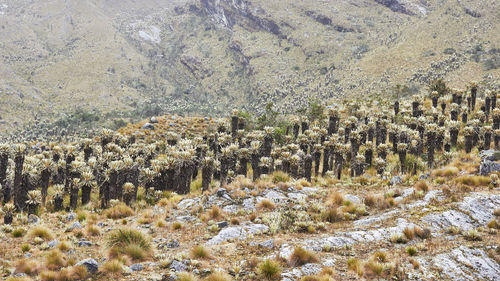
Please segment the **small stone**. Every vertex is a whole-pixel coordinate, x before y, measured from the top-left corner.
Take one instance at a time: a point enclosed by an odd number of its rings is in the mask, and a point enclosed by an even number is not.
[[[492,150],[494,149],[490,149],[488,150],[484,150],[479,153],[481,160],[496,161],[500,160],[500,151]]]
[[[70,232],[74,230],[75,229],[81,229],[82,227],[82,226],[79,222],[75,222],[64,231],[66,232]]]
[[[274,247],[274,240],[272,239],[268,240],[267,240],[258,244],[258,246],[266,248],[270,248],[270,249]]]
[[[89,241],[80,241],[77,243],[78,247],[88,247],[92,246],[92,243]]]
[[[180,245],[178,241],[176,240],[171,240],[173,241],[169,241],[166,246],[168,248],[178,248]]]
[[[82,265],[86,267],[87,271],[93,274],[94,273],[98,271],[99,267],[99,266],[98,262],[94,259],[89,258],[76,263],[76,266],[80,266]]]
[[[53,240],[49,242],[48,241],[48,246],[52,248],[57,246],[57,244],[58,246],[60,242],[56,239],[54,240]]]
[[[170,265],[170,267],[169,268],[177,272],[181,272],[186,271],[186,265],[178,261],[174,260]]]
[[[217,226],[221,229],[227,227],[229,225],[227,221],[225,221],[217,223]]]
[[[419,180],[425,180],[429,178],[430,174],[431,173],[427,173],[423,174],[419,176]]]
[[[30,224],[34,224],[38,223],[40,219],[39,218],[39,217],[33,214],[30,214],[28,218],[28,223]]]
[[[148,123],[144,124],[141,128],[141,129],[150,130],[155,130],[155,129],[154,125],[150,123]]]
[[[480,175],[485,176],[490,175],[488,174],[496,172],[500,171],[500,163],[494,162],[487,160],[485,160],[481,162],[479,170]]]
[[[32,254],[28,252],[29,253],[25,253],[24,256],[24,258],[29,258],[33,255]]]
[[[402,179],[401,176],[396,176],[392,177],[390,181],[390,185],[397,185],[402,183]]]
[[[227,190],[223,188],[219,188],[221,189],[217,190],[216,195],[219,197],[223,197],[226,193],[227,195]]]
[[[153,116],[153,117],[150,118],[150,123],[154,123],[152,124],[158,123],[158,119],[157,118]]]
[[[134,271],[140,271],[144,269],[144,265],[140,264],[132,264],[130,267],[131,270]]]
[[[71,221],[75,219],[76,219],[77,215],[75,213],[71,213],[66,216],[66,221]]]

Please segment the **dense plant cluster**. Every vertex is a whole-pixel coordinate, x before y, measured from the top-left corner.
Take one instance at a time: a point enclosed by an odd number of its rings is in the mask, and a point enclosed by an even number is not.
[[[75,209],[79,204],[86,205],[95,193],[102,208],[110,207],[110,200],[119,200],[130,206],[137,198],[139,188],[145,190],[145,197],[154,200],[156,194],[168,191],[184,194],[191,192],[192,183],[200,174],[202,190],[208,190],[215,179],[222,185],[228,184],[238,175],[252,177],[254,181],[262,175],[281,170],[297,179],[302,178],[311,181],[314,176],[343,177],[360,177],[371,167],[380,175],[387,176],[397,173],[416,173],[426,166],[430,168],[448,159],[447,154],[456,149],[464,149],[468,153],[475,147],[482,149],[498,147],[500,139],[500,111],[497,107],[497,94],[486,90],[479,94],[477,85],[472,83],[466,91],[448,89],[441,80],[432,85],[429,95],[416,95],[408,100],[395,101],[393,109],[369,109],[352,102],[326,109],[328,115],[323,115],[318,104],[308,112],[315,116],[294,116],[289,123],[279,123],[281,127],[249,125],[250,120],[235,110],[228,122],[218,122],[214,130],[195,137],[183,137],[173,132],[157,131],[148,134],[134,133],[119,133],[105,129],[94,137],[66,143],[49,142],[33,147],[28,143],[0,144],[0,179],[6,224],[11,221],[14,210],[34,213],[39,206],[45,206],[50,198],[50,207],[57,211],[66,208]],[[269,114],[260,123],[271,123],[276,115]],[[393,164],[387,159],[397,159]],[[275,130],[283,130],[278,136]]]

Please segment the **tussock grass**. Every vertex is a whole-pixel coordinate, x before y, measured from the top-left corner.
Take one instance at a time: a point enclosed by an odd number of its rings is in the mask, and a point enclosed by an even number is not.
[[[488,186],[490,182],[490,177],[471,175],[465,175],[459,177],[455,179],[455,182],[468,186],[474,187],[483,186]]]
[[[344,214],[338,209],[340,208],[330,207],[329,208],[321,213],[321,216],[323,220],[328,222],[333,223],[341,221],[344,219]]]
[[[330,205],[334,205],[339,206],[343,205],[344,201],[344,198],[342,194],[338,192],[332,192],[329,196],[327,201]]]
[[[214,219],[218,219],[223,217],[223,211],[218,206],[215,205],[209,210],[208,214],[210,218]]]
[[[191,258],[196,259],[207,259],[211,258],[211,256],[209,250],[205,247],[201,245],[196,245],[198,246],[193,247],[190,252]]]
[[[55,270],[66,266],[67,262],[65,261],[65,257],[62,252],[58,249],[55,249],[48,252],[45,257],[45,267],[51,270]]]
[[[275,171],[270,175],[274,184],[282,183],[286,183],[290,181],[291,179],[291,177],[286,173],[282,171]]]
[[[109,236],[107,240],[107,245],[109,248],[109,254],[112,259],[120,255],[125,255],[129,257],[134,260],[138,261],[146,259],[151,253],[151,245],[149,239],[146,235],[139,231],[134,229],[119,229],[112,232]]]
[[[449,178],[450,177],[454,177],[458,175],[459,171],[460,170],[456,167],[452,166],[447,166],[433,171],[433,175],[439,177],[445,177]]]
[[[276,207],[275,203],[268,199],[263,199],[257,204],[257,208],[259,209],[263,209],[272,210],[276,208]]]
[[[429,186],[427,182],[425,181],[420,181],[416,183],[415,186],[414,186],[416,190],[420,190],[424,192],[428,192],[429,190]]]
[[[257,269],[258,274],[268,280],[278,280],[282,271],[282,269],[278,262],[271,260],[267,259],[259,264],[257,268],[258,270]]]
[[[39,237],[45,240],[50,240],[54,237],[51,231],[51,230],[44,226],[40,225],[34,227],[29,230],[28,235],[31,238]]]
[[[123,270],[123,264],[120,260],[116,259],[112,259],[112,260],[107,261],[102,267],[100,270],[101,272],[114,274],[118,273],[121,273]]]
[[[288,261],[288,264],[293,267],[295,267],[303,265],[309,263],[315,263],[319,260],[317,256],[313,253],[300,247],[296,247],[293,252]]]
[[[41,269],[41,265],[36,261],[32,259],[22,259],[18,261],[17,262],[15,266],[15,272],[18,273],[24,273],[28,275],[36,275]]]
[[[229,274],[222,272],[215,272],[211,274],[206,278],[205,277],[205,281],[232,281],[233,279]]]
[[[362,264],[360,260],[356,258],[349,258],[347,261],[347,265],[348,269],[357,273],[359,277],[363,276],[364,272],[363,267],[362,269]]]
[[[116,205],[105,210],[104,214],[107,218],[112,219],[119,219],[127,217],[134,215],[134,212],[130,207],[123,203],[121,203]]]
[[[197,276],[196,276],[191,273],[185,272],[181,272],[177,277],[177,281],[197,281],[199,280]]]

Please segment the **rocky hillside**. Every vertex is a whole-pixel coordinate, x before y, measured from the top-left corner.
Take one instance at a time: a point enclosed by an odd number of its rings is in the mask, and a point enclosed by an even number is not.
[[[122,1],[84,0],[78,1],[0,0],[0,131],[6,133],[28,122],[54,122],[67,126],[78,126],[83,119],[100,120],[101,125],[110,125],[106,120],[127,120],[163,112],[196,115],[220,115],[229,108],[237,107],[259,112],[267,102],[275,102],[282,111],[292,111],[305,105],[312,98],[335,101],[336,97],[367,94],[388,97],[396,84],[408,85],[404,93],[424,91],[429,81],[443,76],[453,86],[462,87],[470,80],[486,81],[496,88],[500,70],[500,5],[498,1],[460,0],[372,0],[328,1],[311,0],[297,1],[228,0]]]

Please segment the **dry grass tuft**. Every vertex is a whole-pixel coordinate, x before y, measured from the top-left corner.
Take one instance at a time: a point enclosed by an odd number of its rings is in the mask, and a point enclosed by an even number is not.
[[[190,252],[191,258],[196,259],[210,259],[211,257],[210,253],[207,248],[201,245],[196,245],[198,246],[193,247]]]
[[[218,206],[215,205],[209,210],[208,214],[210,218],[214,219],[218,219],[223,217],[223,211]]]
[[[488,186],[490,182],[490,178],[489,177],[481,176],[469,175],[465,175],[459,177],[455,179],[455,182],[468,186],[473,187],[484,186]]]
[[[29,230],[28,235],[31,238],[39,237],[45,240],[50,240],[54,237],[51,231],[51,230],[44,226],[43,226],[39,225],[41,226],[36,226]]]
[[[112,219],[119,219],[127,217],[134,215],[134,212],[130,207],[123,203],[120,203],[106,210],[105,210],[104,214],[107,218]]]
[[[362,265],[360,260],[356,258],[349,258],[347,261],[347,265],[348,269],[357,273],[359,277],[363,276],[364,272]]]
[[[301,266],[308,263],[315,263],[319,260],[317,256],[313,253],[300,247],[296,247],[293,252],[288,261],[288,264],[293,267]]]
[[[229,274],[222,272],[215,272],[211,274],[206,278],[205,277],[205,281],[232,281],[233,279]]]
[[[344,201],[344,198],[342,194],[338,192],[334,192],[330,194],[328,198],[328,203],[332,205],[340,206],[343,205]]]
[[[121,255],[125,255],[136,261],[144,260],[151,255],[151,245],[149,239],[140,231],[133,229],[119,229],[112,232],[109,236],[107,240],[107,244],[109,248],[109,254],[112,259]]]
[[[123,271],[123,264],[120,260],[116,259],[111,259],[113,260],[108,261],[104,264],[100,270],[105,273],[115,274],[120,273]]]
[[[41,268],[40,264],[36,261],[31,259],[22,259],[16,262],[15,271],[17,273],[23,273],[29,275],[33,275],[37,274],[40,270]]]
[[[429,191],[429,187],[426,181],[420,181],[415,184],[415,188],[416,190],[420,190],[424,192],[428,192]]]
[[[263,277],[268,280],[277,280],[281,277],[280,276],[282,270],[281,267],[278,262],[269,259],[262,262],[258,265],[258,273]]]
[[[259,209],[263,209],[272,210],[276,208],[276,207],[275,203],[268,199],[263,199],[257,204],[257,208]]]

